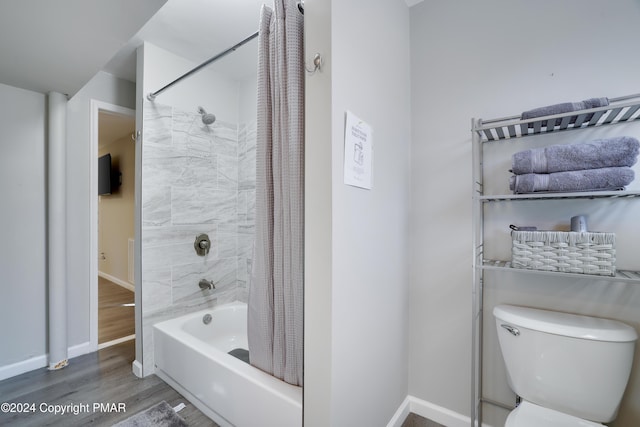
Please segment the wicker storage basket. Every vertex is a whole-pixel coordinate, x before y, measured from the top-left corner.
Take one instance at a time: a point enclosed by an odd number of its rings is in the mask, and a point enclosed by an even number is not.
[[[526,269],[611,276],[615,276],[615,233],[589,232],[532,231],[512,231],[512,267]]]

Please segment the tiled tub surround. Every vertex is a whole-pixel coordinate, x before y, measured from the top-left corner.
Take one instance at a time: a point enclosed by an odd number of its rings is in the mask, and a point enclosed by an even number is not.
[[[240,125],[218,121],[208,126],[203,124],[199,113],[185,111],[158,103],[144,102],[142,173],[142,305],[143,327],[143,363],[145,376],[153,371],[153,323],[236,300],[247,302],[247,286],[253,242],[255,203],[255,124]],[[193,246],[196,235],[206,232],[211,240],[211,249],[205,257],[197,256]],[[197,284],[201,278],[214,281],[215,290],[201,290]]]

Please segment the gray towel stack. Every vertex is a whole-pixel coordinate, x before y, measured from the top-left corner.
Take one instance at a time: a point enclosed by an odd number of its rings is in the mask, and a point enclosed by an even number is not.
[[[510,178],[510,188],[514,193],[553,192],[599,191],[622,189],[634,180],[634,172],[630,167],[636,163],[638,154],[640,150],[640,143],[636,138],[625,136],[606,139],[600,139],[585,143],[565,145],[557,145],[523,151],[513,154],[511,171],[516,175]]]

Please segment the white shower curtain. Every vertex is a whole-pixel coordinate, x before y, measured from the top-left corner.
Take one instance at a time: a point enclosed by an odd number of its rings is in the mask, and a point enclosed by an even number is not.
[[[257,141],[256,210],[256,227],[253,263],[248,302],[248,339],[251,364],[291,384],[302,386],[303,338],[304,185],[304,73],[303,50],[303,18],[294,0],[274,0],[274,11],[266,6],[262,6],[259,32]]]

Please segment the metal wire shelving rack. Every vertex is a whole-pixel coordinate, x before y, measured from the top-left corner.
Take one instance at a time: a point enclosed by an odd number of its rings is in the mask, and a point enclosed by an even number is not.
[[[484,258],[484,211],[483,207],[484,203],[503,202],[517,202],[521,200],[599,199],[614,199],[627,198],[632,199],[640,197],[640,191],[613,191],[566,193],[547,193],[488,195],[484,194],[483,145],[496,141],[518,141],[525,137],[630,122],[640,119],[640,94],[636,94],[617,98],[610,99],[610,105],[601,107],[523,120],[518,116],[507,117],[488,120],[472,119],[473,165],[473,274],[472,297],[472,358],[471,427],[482,426],[483,403],[500,406],[506,409],[513,409],[501,403],[483,397],[482,389],[483,319],[483,300],[484,272],[490,270],[514,271],[525,274],[548,275],[566,275],[572,273],[557,273],[534,270],[512,269],[509,260],[493,260]],[[610,277],[596,276],[600,280],[608,280],[633,284],[640,284],[640,271],[618,270],[615,276]],[[583,274],[574,274],[580,277],[588,276]]]

